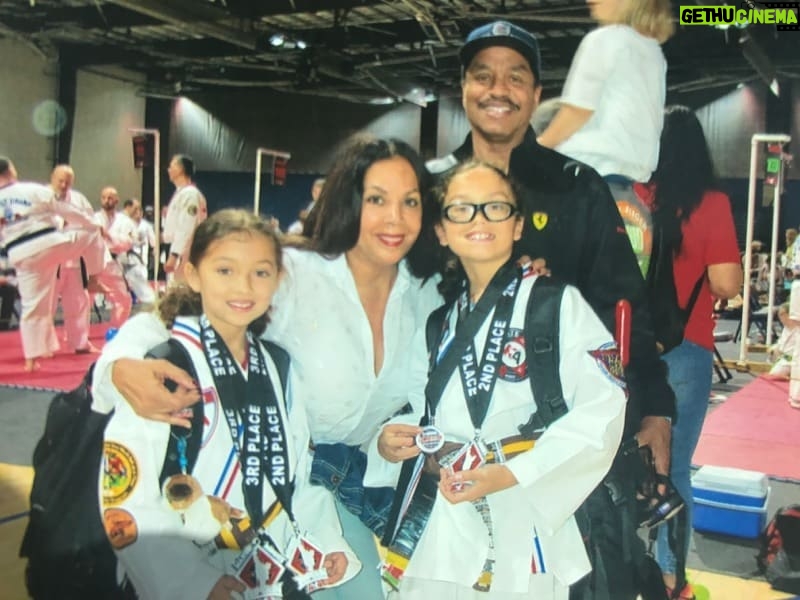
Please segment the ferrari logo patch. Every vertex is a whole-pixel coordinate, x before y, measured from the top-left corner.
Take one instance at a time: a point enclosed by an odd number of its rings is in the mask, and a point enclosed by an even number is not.
[[[548,214],[543,212],[533,212],[531,219],[532,223],[535,228],[540,231],[547,225],[548,221]]]

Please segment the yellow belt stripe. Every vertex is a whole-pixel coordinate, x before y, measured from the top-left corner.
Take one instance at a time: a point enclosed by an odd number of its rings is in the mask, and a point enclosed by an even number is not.
[[[241,549],[239,544],[233,534],[232,529],[224,528],[220,532],[220,536],[226,548],[233,549]],[[279,501],[275,501],[268,511],[262,524],[262,528],[266,529],[277,517],[282,509],[282,505]],[[251,525],[251,521],[249,517],[245,518],[237,522],[235,526],[241,531],[246,531]]]
[[[520,440],[503,445],[502,448],[504,454],[511,454],[520,453],[532,449],[535,444],[535,440]],[[495,455],[494,451],[489,451],[486,456],[487,461],[495,460]]]

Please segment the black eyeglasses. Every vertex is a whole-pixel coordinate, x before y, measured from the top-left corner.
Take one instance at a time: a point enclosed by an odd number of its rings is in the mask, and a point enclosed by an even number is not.
[[[501,222],[506,220],[517,214],[517,207],[509,202],[497,201],[480,204],[460,203],[447,206],[443,208],[443,217],[454,223],[461,224],[465,224],[473,221],[479,211],[488,222]]]

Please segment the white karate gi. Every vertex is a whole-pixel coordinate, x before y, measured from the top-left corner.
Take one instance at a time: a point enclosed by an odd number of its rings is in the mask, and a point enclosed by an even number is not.
[[[53,311],[56,288],[56,274],[60,262],[84,256],[89,276],[102,271],[106,259],[105,248],[99,230],[88,215],[69,203],[57,201],[52,190],[45,186],[28,182],[15,182],[0,189],[0,209],[4,223],[0,231],[2,244],[7,248],[10,263],[16,270],[21,302],[21,315],[20,330],[25,358],[33,358],[57,352],[59,345],[53,324]],[[64,220],[71,223],[82,224],[83,228],[57,229]]]
[[[159,481],[170,436],[170,425],[147,420],[136,415],[126,403],[118,405],[105,431],[106,444],[113,443],[123,447],[114,454],[124,460],[118,461],[115,500],[104,502],[103,485],[107,464],[102,465],[98,484],[102,511],[111,510],[116,519],[129,516],[133,521],[119,538],[116,551],[121,564],[142,599],[206,598],[222,574],[233,574],[232,563],[239,553],[236,549],[216,550],[212,543],[200,547],[192,541],[203,535],[188,518],[185,526],[179,513],[170,508],[162,496]],[[213,495],[226,501],[233,507],[245,511],[241,471],[228,424],[222,410],[213,379],[200,344],[198,318],[179,316],[173,329],[174,337],[186,347],[196,370],[204,401],[204,423],[202,445],[192,473],[206,495]],[[262,351],[280,405],[280,415],[290,442],[288,472],[295,480],[292,509],[300,528],[309,532],[325,553],[340,551],[347,553],[348,564],[345,580],[356,574],[361,565],[341,536],[333,502],[326,490],[308,484],[308,471],[310,467],[308,426],[302,401],[292,399],[291,389],[287,391],[288,417],[285,409],[278,371],[267,352]],[[292,528],[284,510],[268,527],[269,536],[280,546],[287,544],[292,534]],[[266,480],[263,486],[263,506],[265,511],[277,498]]]
[[[183,266],[187,260],[193,234],[196,227],[206,219],[207,215],[206,199],[193,183],[176,189],[169,203],[163,229],[163,241],[170,244],[170,252],[178,255],[178,263],[173,275],[174,280],[182,280]]]
[[[592,352],[610,351],[614,346],[611,336],[576,289],[568,285],[561,304],[559,342],[561,380],[568,413],[553,423],[532,448],[505,462],[519,484],[488,496],[494,534],[495,558],[493,578],[489,594],[471,590],[483,568],[489,547],[487,528],[475,507],[470,502],[452,504],[438,493],[432,512],[394,597],[405,599],[447,598],[474,599],[566,598],[568,586],[590,571],[590,564],[573,513],[609,470],[621,438],[626,397],[621,384]],[[536,408],[527,375],[523,380],[513,369],[525,361],[524,322],[529,293],[535,277],[522,279],[508,331],[511,338],[503,350],[503,364],[510,368],[507,375],[498,377],[480,435],[486,444],[519,434],[518,426],[527,422]],[[436,425],[449,441],[473,440],[475,433],[457,368],[447,383],[436,412]],[[480,362],[492,320],[491,312],[474,338],[475,355]],[[457,310],[450,314],[449,331],[455,331]]]

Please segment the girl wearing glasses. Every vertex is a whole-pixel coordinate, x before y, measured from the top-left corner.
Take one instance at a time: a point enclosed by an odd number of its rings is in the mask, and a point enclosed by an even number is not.
[[[525,353],[525,317],[527,302],[538,276],[512,262],[512,246],[521,236],[523,220],[512,184],[504,173],[484,163],[472,162],[460,166],[437,194],[441,214],[435,227],[439,242],[450,254],[441,288],[447,304],[430,318],[441,314],[433,344],[425,410],[418,457],[405,461],[387,539],[389,547],[383,577],[396,588],[393,597],[405,599],[441,597],[467,599],[568,598],[568,586],[590,571],[589,563],[573,513],[608,471],[621,437],[625,399],[617,351],[611,336],[576,289],[566,285],[560,303],[559,370],[568,413],[547,427],[520,436],[520,428],[537,410],[537,399],[533,397]],[[387,432],[378,442],[383,457],[392,463],[407,457]]]

